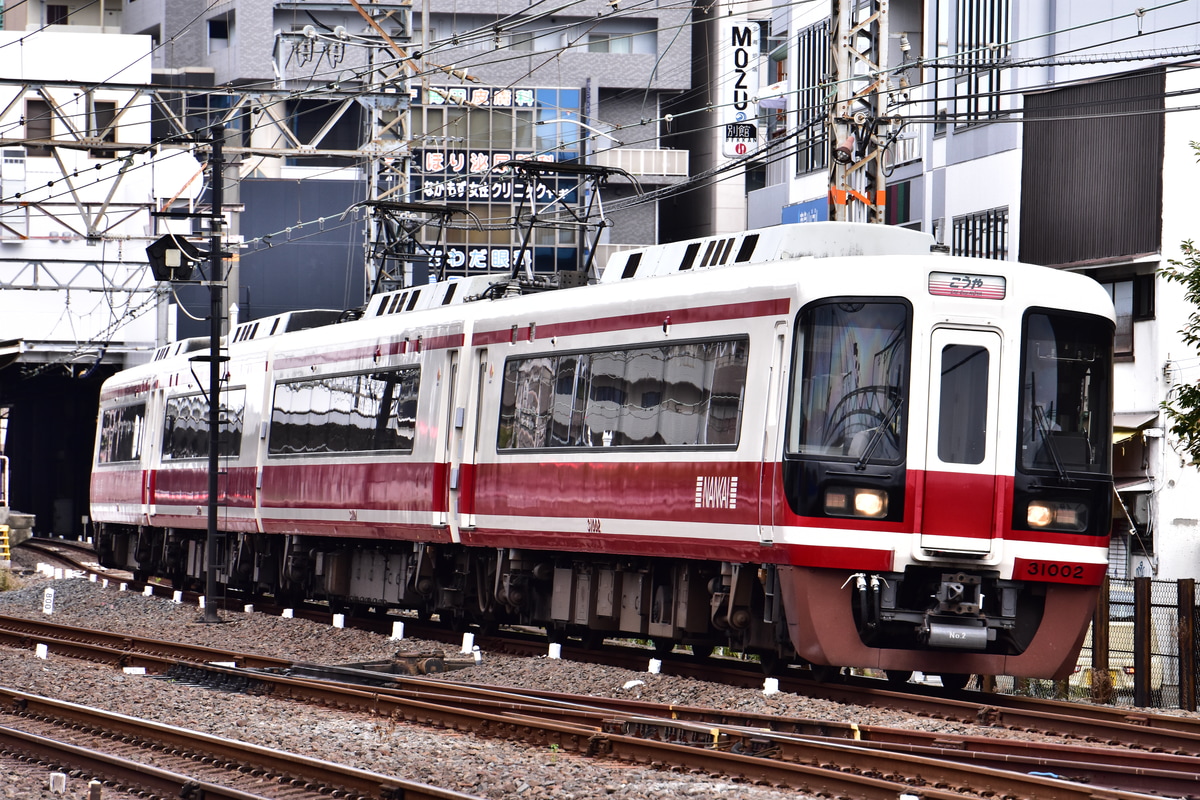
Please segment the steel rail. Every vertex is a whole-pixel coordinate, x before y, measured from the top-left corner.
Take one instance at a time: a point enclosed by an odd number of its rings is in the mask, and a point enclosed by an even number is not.
[[[268,773],[315,786],[320,790],[347,792],[366,798],[385,800],[478,800],[473,796],[306,756],[142,719],[0,687],[0,704],[11,714],[50,721],[143,742],[168,751],[203,754],[214,761],[240,765],[251,765]]]

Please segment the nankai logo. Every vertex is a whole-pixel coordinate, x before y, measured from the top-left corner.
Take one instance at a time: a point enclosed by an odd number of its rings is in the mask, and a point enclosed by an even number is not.
[[[736,509],[737,500],[738,476],[697,476],[696,483],[695,508],[713,508]]]

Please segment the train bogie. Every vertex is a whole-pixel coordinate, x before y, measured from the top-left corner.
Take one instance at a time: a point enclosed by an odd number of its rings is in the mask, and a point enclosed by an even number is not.
[[[231,338],[223,407],[218,554],[206,554],[207,400],[180,344],[164,348],[161,359],[114,377],[103,392],[93,480],[93,517],[104,561],[198,585],[212,562],[229,588],[364,607],[405,608],[467,624],[541,625],[554,636],[624,636],[707,651],[718,646],[823,665],[966,674],[1060,675],[1072,665],[1105,567],[1111,483],[1108,471],[1112,310],[1104,291],[1084,277],[1024,265],[951,258],[931,253],[928,236],[876,226],[797,225],[631,252],[613,260],[599,285],[525,294],[519,281],[501,291],[480,277],[373,298],[360,320],[271,336],[272,325],[246,322]]]

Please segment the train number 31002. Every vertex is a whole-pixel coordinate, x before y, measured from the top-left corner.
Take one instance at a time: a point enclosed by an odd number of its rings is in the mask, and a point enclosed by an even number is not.
[[[1047,577],[1068,580],[1082,581],[1085,576],[1084,565],[1065,563],[1034,561],[1027,561],[1026,566],[1026,575],[1033,577]]]

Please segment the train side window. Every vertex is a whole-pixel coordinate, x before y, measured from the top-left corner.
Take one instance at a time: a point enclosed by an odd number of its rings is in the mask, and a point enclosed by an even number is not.
[[[144,402],[120,407],[105,409],[101,416],[101,428],[97,458],[98,463],[102,464],[135,461],[139,460],[141,452],[141,442],[144,428],[146,408]]]
[[[362,373],[353,373],[277,383],[275,388],[268,448],[269,455],[286,455],[383,451],[411,453],[414,447],[419,386],[419,369],[406,368]]]
[[[162,446],[162,458],[166,460],[208,457],[209,449],[209,404],[202,394],[191,394],[170,397],[166,400]],[[218,453],[221,457],[239,457],[242,437],[245,399],[245,389],[226,389],[221,396],[219,444]]]
[[[748,363],[748,340],[736,339],[510,359],[506,362],[497,443],[499,450],[548,447],[733,446],[738,442]]]
[[[982,463],[986,454],[987,436],[987,414],[990,354],[986,348],[974,345],[953,344],[943,347],[940,366],[941,372],[938,441],[938,458],[944,463],[977,464]]]

